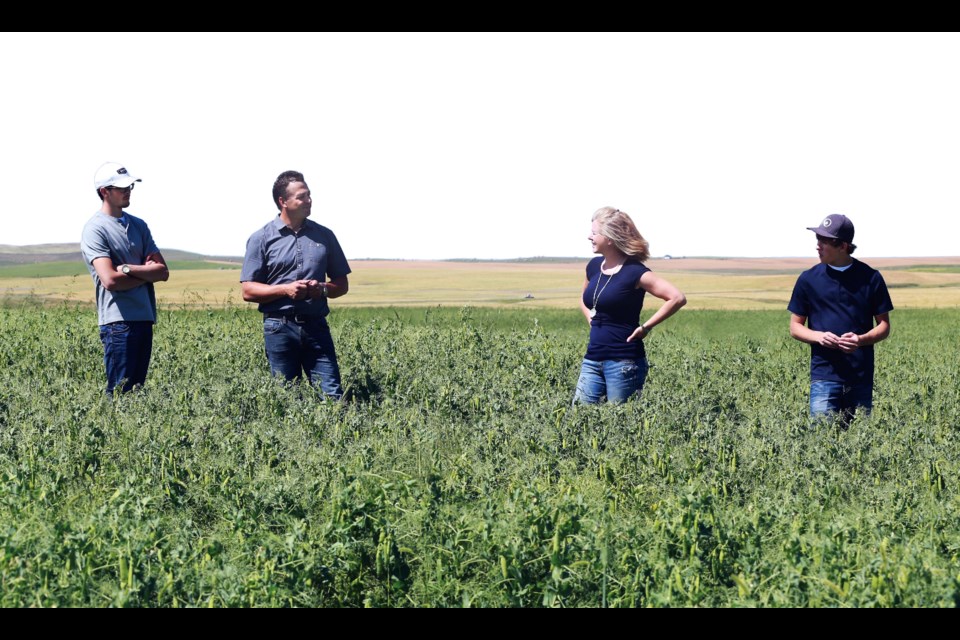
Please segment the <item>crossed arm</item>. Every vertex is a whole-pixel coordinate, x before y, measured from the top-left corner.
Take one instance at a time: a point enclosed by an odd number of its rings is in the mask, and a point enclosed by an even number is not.
[[[875,316],[875,327],[864,334],[849,332],[839,336],[831,332],[815,331],[806,326],[807,317],[791,313],[790,334],[794,339],[809,344],[818,344],[826,348],[839,350],[845,353],[850,353],[863,346],[868,346],[886,339],[890,333],[890,325],[889,314],[882,314]]]
[[[102,257],[94,259],[92,264],[104,288],[111,292],[131,290],[145,284],[169,280],[169,271],[161,252],[156,252],[148,255],[143,265],[129,264],[130,274],[124,274],[120,271],[121,265],[114,264],[110,258]]]

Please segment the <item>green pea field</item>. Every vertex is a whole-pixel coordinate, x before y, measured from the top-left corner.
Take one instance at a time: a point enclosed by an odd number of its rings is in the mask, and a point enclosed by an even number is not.
[[[366,293],[379,285],[401,300],[396,281],[359,275],[349,296],[332,301],[331,324],[347,393],[343,403],[331,403],[307,384],[284,385],[270,377],[256,308],[223,297],[175,291],[203,269],[177,271],[157,289],[161,304],[148,383],[138,392],[107,399],[95,308],[88,298],[52,295],[51,279],[79,277],[57,273],[37,277],[33,292],[7,290],[0,308],[0,607],[956,607],[960,602],[960,349],[955,268],[890,269],[893,334],[878,346],[874,412],[844,430],[835,424],[808,425],[809,347],[789,338],[786,288],[749,286],[750,278],[795,279],[797,273],[669,272],[691,302],[646,340],[651,371],[641,397],[624,405],[571,406],[589,330],[576,305],[582,265],[553,284],[568,302],[551,304],[545,289],[518,303],[452,304],[443,295],[432,303],[376,305]],[[490,278],[520,277],[492,268]]]

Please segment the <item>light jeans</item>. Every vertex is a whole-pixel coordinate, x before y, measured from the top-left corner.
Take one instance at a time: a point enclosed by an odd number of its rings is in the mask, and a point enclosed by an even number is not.
[[[645,383],[649,367],[645,357],[635,360],[616,360],[596,361],[585,359],[583,361],[573,403],[598,404],[605,398],[612,403],[624,403],[634,395],[640,393]]]

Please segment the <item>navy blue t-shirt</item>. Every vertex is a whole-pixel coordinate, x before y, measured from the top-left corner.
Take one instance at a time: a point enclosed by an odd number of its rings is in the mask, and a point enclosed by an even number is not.
[[[875,316],[888,313],[894,308],[884,279],[878,271],[855,259],[853,263],[846,271],[839,271],[821,263],[802,273],[797,280],[788,308],[791,313],[807,318],[807,326],[814,331],[829,331],[839,336],[850,331],[862,335],[875,327]],[[850,354],[813,344],[811,348],[811,381],[823,380],[853,384],[872,384],[874,371],[874,345],[862,347]]]
[[[583,293],[583,301],[588,309],[593,308],[595,297],[597,313],[592,320],[589,342],[585,358],[593,361],[616,360],[635,360],[645,357],[644,343],[640,339],[627,343],[627,339],[640,325],[640,316],[644,302],[645,290],[637,287],[640,277],[651,269],[636,260],[628,259],[616,274],[609,276],[602,273],[601,268],[603,257],[599,256],[590,261],[586,268],[587,286]]]

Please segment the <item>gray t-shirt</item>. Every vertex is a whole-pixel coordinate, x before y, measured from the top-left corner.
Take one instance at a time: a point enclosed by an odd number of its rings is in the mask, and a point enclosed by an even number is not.
[[[156,303],[153,283],[148,283],[127,291],[108,291],[103,285],[93,265],[95,259],[103,257],[111,259],[115,267],[122,264],[143,265],[148,255],[159,252],[146,223],[142,220],[124,211],[122,218],[115,218],[99,211],[84,225],[81,239],[81,250],[95,286],[99,325],[122,321],[156,321]]]
[[[292,233],[279,216],[252,234],[248,240],[240,279],[241,283],[249,281],[272,285],[290,283],[297,280],[314,279],[321,282],[346,276],[351,270],[337,239],[331,230],[307,219],[298,233]],[[327,316],[330,310],[325,298],[294,301],[287,297],[257,306],[262,313],[294,313],[317,316]]]

